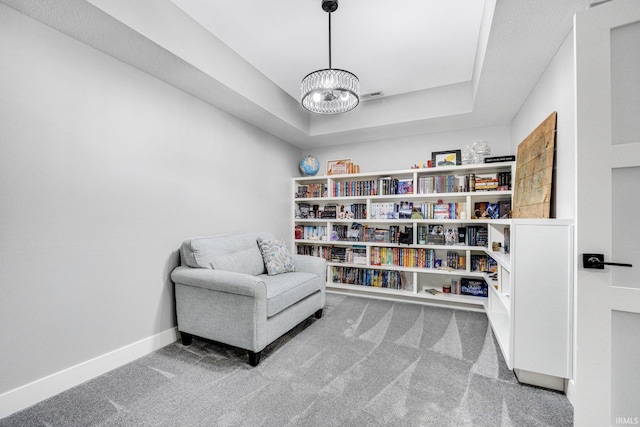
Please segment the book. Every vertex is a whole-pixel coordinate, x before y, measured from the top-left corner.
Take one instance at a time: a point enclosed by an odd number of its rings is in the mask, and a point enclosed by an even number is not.
[[[450,229],[446,229],[445,234],[445,244],[448,245],[453,245],[457,243],[458,243],[458,233],[457,229],[452,229],[451,227]]]
[[[510,251],[510,227],[505,227],[504,232],[504,240],[503,244],[504,252],[508,254]]]
[[[309,218],[309,214],[311,210],[311,205],[309,204],[303,203],[299,203],[298,206],[299,206],[300,216],[301,219],[305,219]]]
[[[398,190],[397,194],[413,194],[413,179],[402,179],[398,181]]]
[[[411,217],[413,209],[413,203],[411,202],[401,202],[399,210],[399,218],[402,219],[411,219]]]
[[[505,162],[515,161],[515,155],[508,155],[506,156],[500,156],[488,157],[484,158],[484,163],[488,163]]]
[[[461,294],[466,295],[482,297],[488,297],[488,285],[483,279],[479,279],[461,278]]]
[[[457,229],[458,235],[458,239],[457,243],[459,244],[463,244],[463,246],[466,242],[466,227],[460,226]]]
[[[487,203],[486,212],[487,212],[487,216],[492,219],[499,219],[500,217],[499,204],[497,203]]]
[[[498,201],[499,211],[499,218],[509,218],[511,215],[511,201],[509,200]]]
[[[437,225],[428,225],[427,244],[443,245],[445,244],[444,227],[441,225]]]

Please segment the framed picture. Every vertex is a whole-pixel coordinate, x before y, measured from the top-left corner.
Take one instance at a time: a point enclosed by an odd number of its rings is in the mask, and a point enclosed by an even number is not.
[[[348,173],[348,164],[353,162],[351,159],[340,159],[338,160],[331,160],[327,162],[327,175],[345,174]]]
[[[432,152],[432,163],[434,167],[461,165],[461,150],[447,150],[449,151]]]

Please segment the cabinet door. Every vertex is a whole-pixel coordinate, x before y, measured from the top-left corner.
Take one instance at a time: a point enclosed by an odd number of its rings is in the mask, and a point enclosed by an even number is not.
[[[572,238],[571,225],[516,224],[514,228],[513,263],[514,287],[512,297],[514,301],[514,355],[513,366],[517,369],[564,378],[570,378],[570,364],[571,334],[570,327],[572,272]]]

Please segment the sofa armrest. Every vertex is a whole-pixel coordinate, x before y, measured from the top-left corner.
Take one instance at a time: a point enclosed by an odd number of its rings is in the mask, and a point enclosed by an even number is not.
[[[327,264],[325,259],[319,257],[306,255],[301,255],[293,254],[292,257],[297,271],[313,273],[324,279],[326,282],[327,268]]]
[[[253,297],[260,296],[265,298],[266,290],[264,282],[258,277],[247,274],[202,268],[194,268],[183,266],[179,266],[172,271],[171,276],[172,280],[176,283],[227,293]]]

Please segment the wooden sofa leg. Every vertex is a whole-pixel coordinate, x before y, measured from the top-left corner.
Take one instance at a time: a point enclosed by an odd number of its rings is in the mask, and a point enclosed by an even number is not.
[[[191,345],[193,336],[190,334],[184,332],[180,332],[181,336],[182,345],[187,346]]]
[[[315,312],[315,316],[318,320],[319,319],[322,317],[323,313],[323,309],[320,309]]]
[[[260,361],[261,351],[258,352],[248,351],[249,358],[249,362],[252,367],[254,367],[258,365]]]

